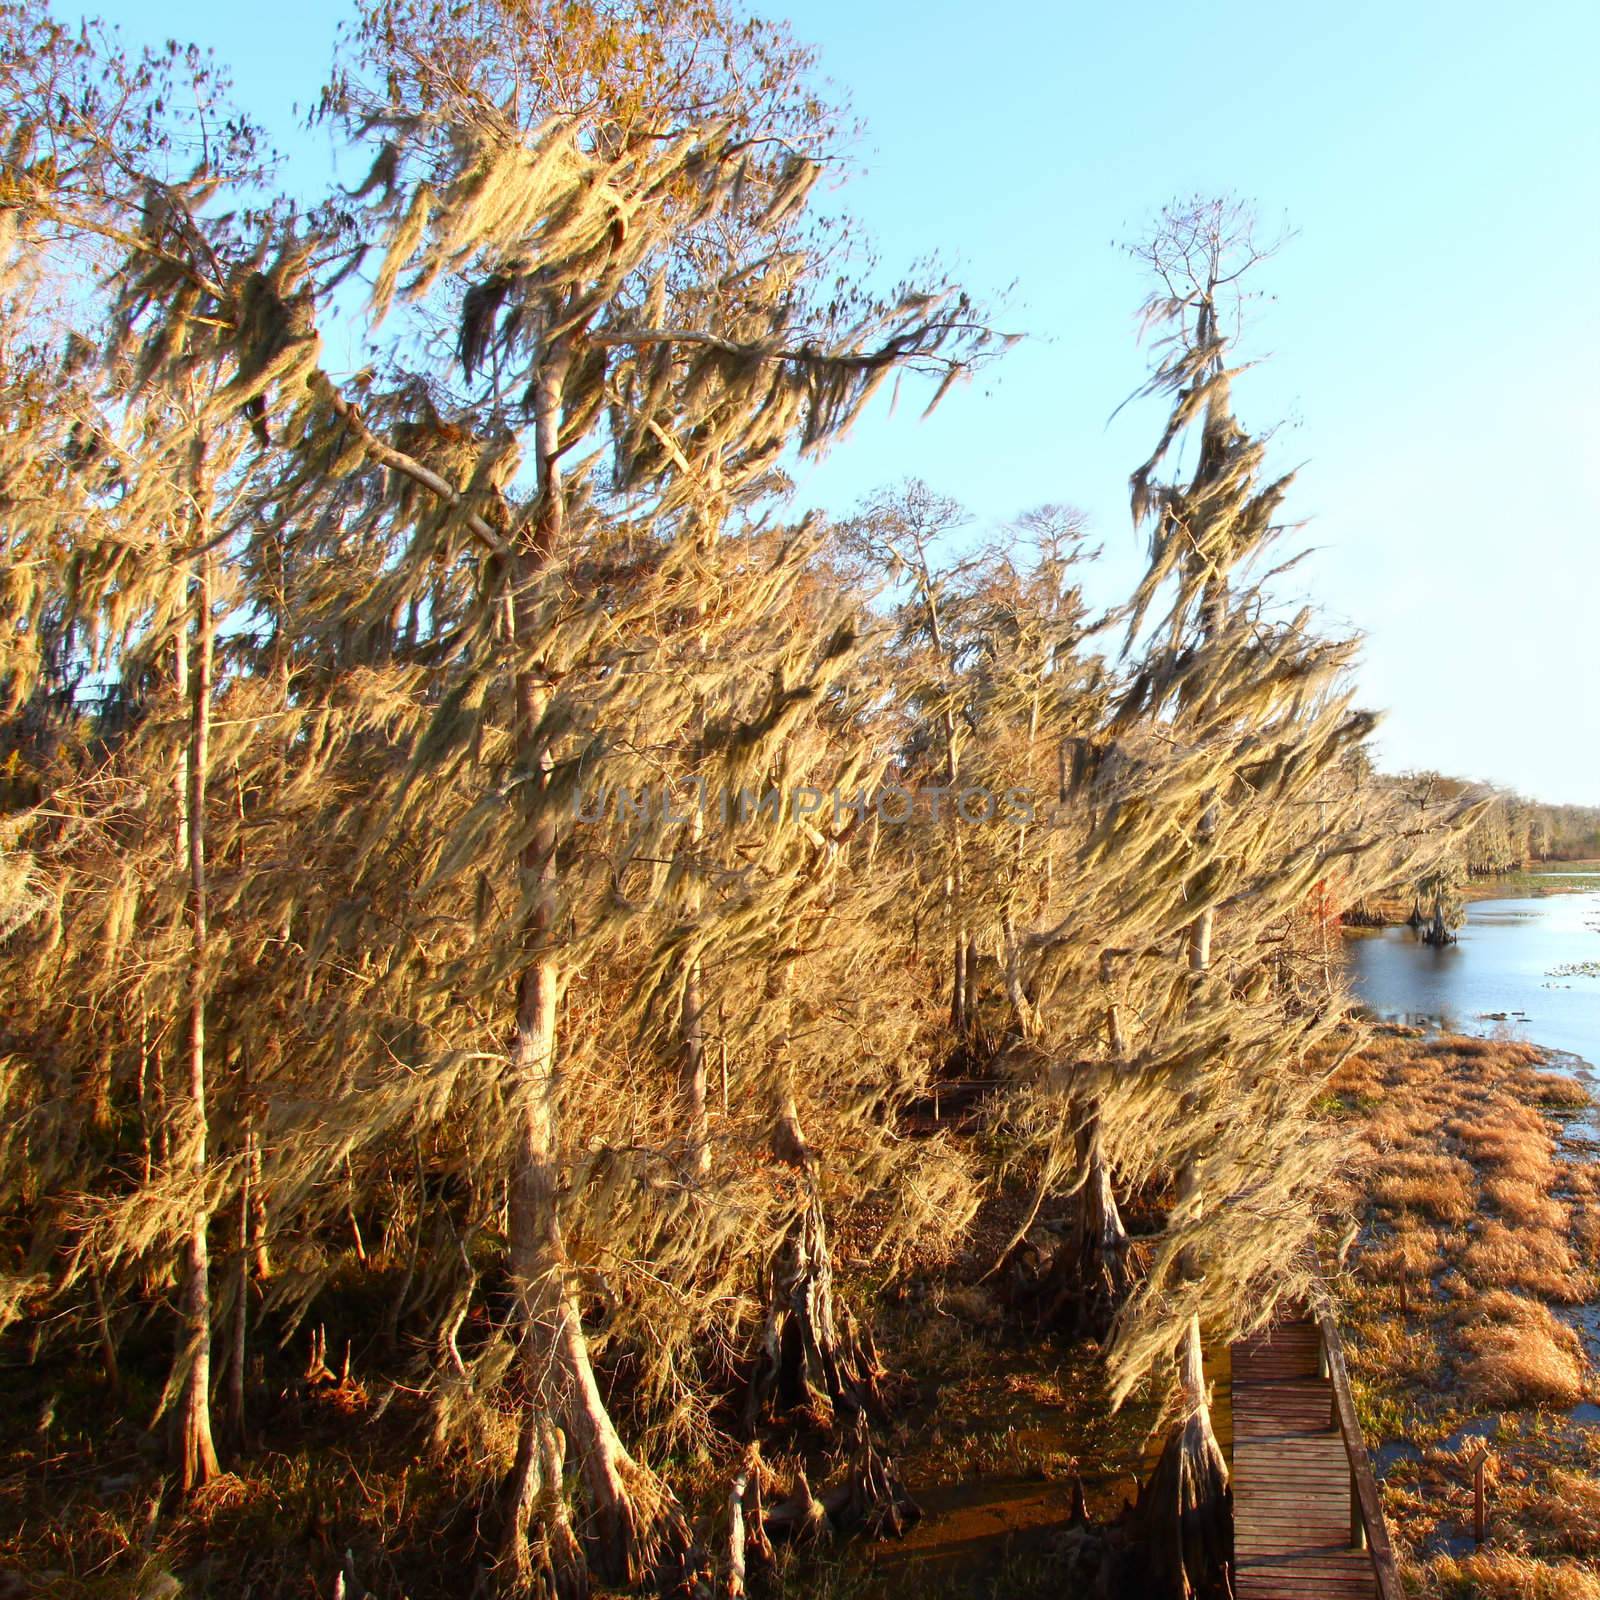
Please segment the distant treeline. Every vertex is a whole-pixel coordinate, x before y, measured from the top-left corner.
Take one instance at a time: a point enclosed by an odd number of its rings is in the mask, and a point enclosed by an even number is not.
[[[1403,831],[1426,826],[1442,809],[1458,813],[1465,807],[1470,820],[1443,854],[1430,857],[1417,874],[1391,884],[1377,895],[1351,899],[1340,907],[1343,921],[1350,926],[1381,926],[1403,920],[1428,929],[1427,938],[1446,943],[1464,919],[1467,886],[1471,881],[1504,876],[1546,862],[1581,861],[1600,858],[1600,807],[1543,804],[1485,784],[1427,772],[1388,777],[1368,773],[1370,783],[1387,790],[1395,802],[1391,815]]]
[[[1482,815],[1467,832],[1462,845],[1469,875],[1477,877],[1506,873],[1537,862],[1600,859],[1600,806],[1553,805],[1527,799],[1513,792],[1496,790]],[[1469,786],[1457,785],[1464,792]]]
[[[1453,854],[1461,871],[1473,879],[1519,871],[1540,862],[1600,859],[1600,806],[1551,805],[1526,798],[1510,790],[1424,771],[1392,780],[1417,805],[1474,803],[1478,808],[1473,821],[1462,833]]]

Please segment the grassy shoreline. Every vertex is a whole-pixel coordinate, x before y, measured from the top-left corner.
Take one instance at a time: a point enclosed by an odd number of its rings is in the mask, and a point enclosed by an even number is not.
[[[1600,1600],[1600,1438],[1596,1358],[1600,1353],[1600,1284],[1593,1269],[1600,1244],[1600,1174],[1587,1085],[1551,1068],[1549,1054],[1519,1041],[1423,1035],[1386,1027],[1334,1077],[1334,1114],[1352,1133],[1356,1151],[1350,1199],[1361,1225],[1345,1287],[1353,1381],[1409,1587],[1429,1597],[1493,1600]],[[1472,1465],[1484,1450],[1490,1509],[1486,1543],[1477,1549],[1472,1530]]]
[[[1600,887],[1600,880],[1591,875],[1600,872],[1600,861],[1541,862],[1533,869],[1471,879],[1464,890],[1465,898],[1470,901],[1510,898],[1541,898],[1552,895],[1591,892]]]

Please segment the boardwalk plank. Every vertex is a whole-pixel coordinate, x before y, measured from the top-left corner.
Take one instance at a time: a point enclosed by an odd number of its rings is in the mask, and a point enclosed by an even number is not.
[[[1330,1382],[1318,1376],[1319,1337],[1315,1325],[1308,1320],[1285,1323],[1233,1346],[1231,1380],[1236,1582],[1237,1600],[1374,1600],[1378,1589],[1368,1554],[1349,1545],[1351,1498],[1349,1460],[1333,1417]]]

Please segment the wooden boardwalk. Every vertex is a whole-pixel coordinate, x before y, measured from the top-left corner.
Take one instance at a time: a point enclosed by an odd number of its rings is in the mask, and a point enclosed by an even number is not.
[[[1306,1319],[1279,1323],[1265,1333],[1232,1346],[1232,1452],[1236,1600],[1372,1600],[1380,1594],[1372,1555],[1351,1538],[1362,1522],[1354,1505],[1352,1464],[1339,1423],[1330,1377],[1319,1375],[1320,1341],[1316,1322]]]

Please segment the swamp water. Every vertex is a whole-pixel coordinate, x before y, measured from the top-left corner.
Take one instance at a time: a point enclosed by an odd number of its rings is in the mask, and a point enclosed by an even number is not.
[[[1594,890],[1529,898],[1484,900],[1471,904],[1456,944],[1438,949],[1423,943],[1409,927],[1350,933],[1345,940],[1345,964],[1352,988],[1365,1005],[1385,1020],[1435,1025],[1451,1032],[1486,1035],[1505,1032],[1600,1067],[1600,872],[1593,872]],[[1570,882],[1576,874],[1547,874]]]

